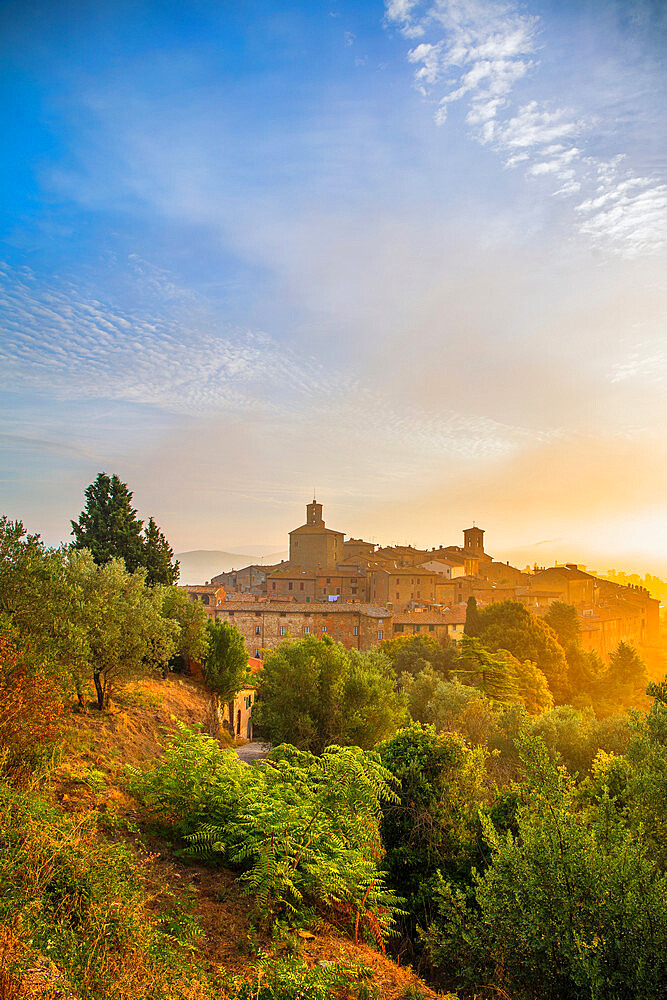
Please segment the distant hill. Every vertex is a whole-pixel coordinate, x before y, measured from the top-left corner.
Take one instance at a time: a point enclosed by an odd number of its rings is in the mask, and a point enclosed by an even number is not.
[[[179,584],[202,584],[210,580],[213,576],[234,569],[239,569],[251,564],[272,564],[287,558],[287,552],[271,552],[260,556],[255,552],[251,554],[232,553],[218,550],[194,550],[175,554],[180,564]]]

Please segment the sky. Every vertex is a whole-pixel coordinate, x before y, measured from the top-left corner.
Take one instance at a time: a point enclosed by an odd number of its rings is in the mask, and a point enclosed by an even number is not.
[[[128,482],[141,516],[153,515],[175,550],[282,547],[315,491],[329,526],[382,543],[455,544],[473,521],[486,530],[487,552],[517,564],[574,561],[596,568],[667,574],[667,333],[666,5],[659,0],[420,0],[172,2],[0,2],[1,108],[5,147],[0,164],[0,510],[54,544],[67,540],[87,486],[101,470]]]

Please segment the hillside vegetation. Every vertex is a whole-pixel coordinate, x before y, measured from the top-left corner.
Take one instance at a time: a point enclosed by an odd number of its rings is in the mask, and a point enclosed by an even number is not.
[[[168,824],[129,790],[146,767],[169,769],[169,754],[163,756],[164,741],[188,733],[217,752],[225,766],[250,775],[255,770],[238,761],[235,752],[192,727],[206,723],[212,703],[204,685],[186,677],[131,682],[118,691],[112,707],[104,713],[70,704],[61,717],[61,741],[51,744],[56,757],[41,778],[3,780],[0,807],[0,883],[4,887],[0,907],[0,997],[7,1000],[29,997],[153,998],[337,996],[436,996],[407,969],[403,969],[361,939],[357,944],[333,924],[314,920],[312,930],[263,927],[252,898],[244,894],[238,870],[204,864],[195,855],[185,859],[178,849],[184,845]]]
[[[268,651],[256,679],[259,708],[253,717],[275,745],[265,759],[245,765],[220,727],[219,707],[247,682],[247,653],[234,626],[208,623],[203,608],[168,583],[148,582],[146,566],[129,573],[121,558],[96,562],[89,550],[50,549],[6,519],[0,523],[0,1000],[34,997],[137,1000],[296,1000],[436,997],[436,990],[455,992],[460,1000],[652,1000],[661,995],[667,974],[667,686],[649,678],[638,652],[622,642],[605,664],[581,650],[572,609],[562,604],[542,623],[514,601],[470,610],[465,637],[454,647],[422,636],[393,640],[378,650],[358,651],[312,637]],[[202,663],[202,682],[182,672],[192,657]]]

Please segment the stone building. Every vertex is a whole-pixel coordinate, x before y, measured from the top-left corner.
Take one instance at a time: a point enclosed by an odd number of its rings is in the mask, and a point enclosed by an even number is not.
[[[341,566],[328,569],[307,570],[299,566],[286,565],[270,575],[267,581],[267,593],[270,599],[276,599],[311,602],[332,600],[368,602],[366,572],[362,569]]]
[[[224,587],[218,584],[212,583],[203,585],[189,585],[179,586],[179,590],[185,591],[191,601],[199,601],[207,607],[213,607],[220,603],[224,602],[226,594]]]
[[[449,641],[457,641],[463,633],[466,616],[466,607],[460,607],[441,611],[432,609],[425,611],[418,609],[410,612],[395,614],[393,618],[393,634],[395,638],[412,635],[429,636],[444,644]]]
[[[289,560],[292,565],[298,565],[305,569],[333,569],[344,556],[344,533],[327,528],[322,517],[322,505],[314,500],[306,506],[306,524],[289,532]]]
[[[403,610],[416,604],[426,604],[434,602],[436,598],[436,583],[439,578],[437,574],[429,570],[414,566],[412,567],[397,567],[392,569],[376,568],[369,572],[369,596],[372,603],[389,604],[396,610]]]
[[[365,650],[379,646],[383,640],[392,636],[392,614],[386,608],[365,604],[329,602],[291,603],[276,601],[229,601],[210,610],[211,616],[216,620],[227,621],[236,626],[243,636],[250,655],[260,659],[263,650],[274,648],[285,639],[300,639],[310,635],[320,638],[326,635],[347,647]]]
[[[276,569],[276,565],[263,565],[253,564],[240,569],[221,573],[212,578],[212,583],[221,585],[229,592],[260,593],[266,590],[266,577]]]

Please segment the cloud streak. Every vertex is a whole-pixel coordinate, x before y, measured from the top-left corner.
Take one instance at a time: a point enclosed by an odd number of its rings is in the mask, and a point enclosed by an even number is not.
[[[667,248],[667,185],[658,178],[637,175],[626,163],[622,153],[612,158],[597,157],[593,149],[594,123],[574,109],[532,100],[519,105],[514,92],[518,83],[538,71],[540,47],[543,43],[541,20],[513,4],[490,0],[387,0],[385,22],[395,27],[410,41],[419,37],[420,43],[408,49],[407,60],[415,66],[415,85],[426,98],[436,101],[435,123],[444,126],[451,106],[459,101],[467,102],[466,122],[475,141],[498,152],[507,169],[522,168],[528,181],[544,184],[553,196],[582,199],[572,206],[575,228],[598,248],[630,258],[659,252]]]

